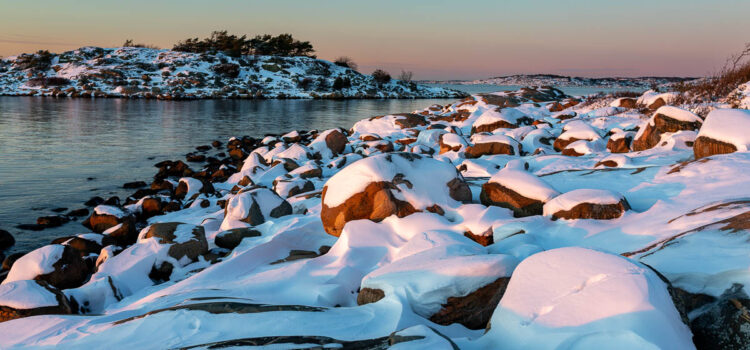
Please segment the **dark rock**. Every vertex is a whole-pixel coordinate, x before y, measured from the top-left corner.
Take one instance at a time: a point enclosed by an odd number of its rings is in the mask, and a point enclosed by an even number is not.
[[[35,231],[40,231],[45,229],[46,227],[42,225],[34,224],[20,224],[16,226],[16,228],[24,230]]]
[[[120,205],[120,201],[119,197],[115,196],[112,196],[103,202],[103,204],[108,205],[114,206],[118,206]]]
[[[46,228],[58,227],[69,221],[69,219],[63,216],[43,216],[45,217],[41,217],[37,218],[37,224]]]
[[[237,229],[232,229],[218,233],[215,238],[215,243],[217,247],[228,249],[233,249],[241,243],[242,239],[249,237],[256,237],[261,236],[261,232],[248,228],[235,228]]]
[[[90,207],[94,207],[103,203],[104,203],[104,199],[100,197],[96,196],[94,197],[93,197],[84,203],[85,205]]]
[[[0,229],[0,251],[4,250],[9,248],[15,244],[15,240],[14,238],[8,231]]]
[[[15,262],[17,260],[29,252],[16,252],[18,253],[11,254],[6,257],[5,258],[2,263],[2,270],[6,271],[10,269]]]
[[[211,150],[212,147],[209,145],[199,145],[201,146],[197,146],[196,149],[197,151],[204,152]]]
[[[442,309],[430,317],[430,321],[443,325],[449,325],[455,323],[459,323],[470,329],[484,329],[487,325],[493,313],[504,293],[510,280],[510,277],[501,277],[491,283],[476,290],[465,296],[459,297],[449,297],[446,303],[442,305]]]
[[[145,187],[148,185],[143,181],[133,181],[135,182],[130,182],[123,184],[123,188],[128,189],[135,189]]]
[[[81,217],[86,216],[89,214],[89,210],[85,208],[79,208],[81,209],[76,209],[69,212],[65,215],[72,217]]]
[[[158,223],[150,225],[144,237],[149,238],[154,237],[162,244],[172,244],[169,248],[168,255],[179,261],[185,256],[192,261],[196,261],[199,256],[208,252],[208,245],[205,236],[204,227],[187,224],[174,222],[167,223]],[[191,229],[189,233],[178,231],[178,226],[189,226]],[[177,237],[176,234],[186,235]]]
[[[750,299],[743,289],[743,285],[736,284],[728,290],[715,302],[692,321],[690,325],[693,335],[693,341],[698,349],[712,349],[737,350],[750,348]]]

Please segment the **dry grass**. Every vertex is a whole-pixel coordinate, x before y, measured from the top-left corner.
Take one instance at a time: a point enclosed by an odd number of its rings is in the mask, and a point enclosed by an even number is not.
[[[676,83],[672,86],[675,91],[680,92],[680,96],[672,104],[693,104],[705,102],[717,102],[725,98],[740,85],[750,81],[750,42],[745,45],[744,50],[730,57],[724,67],[717,73],[712,76],[703,79],[687,82]]]

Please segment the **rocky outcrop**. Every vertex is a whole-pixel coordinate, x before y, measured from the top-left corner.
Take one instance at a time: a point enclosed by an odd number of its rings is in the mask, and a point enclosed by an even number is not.
[[[90,268],[81,257],[80,253],[71,247],[66,245],[53,244],[39,248],[19,258],[15,262],[12,266],[4,283],[25,280],[37,280],[44,281],[57,288],[62,289],[72,288],[80,286],[88,277],[90,272]]]
[[[482,204],[489,206],[491,205],[503,207],[512,210],[515,217],[521,217],[535,215],[541,215],[543,212],[543,207],[545,203],[559,194],[556,190],[540,178],[523,170],[509,169],[507,168],[500,171],[491,178],[482,187],[480,198]]]
[[[459,323],[470,329],[485,329],[493,313],[504,293],[510,280],[510,277],[500,277],[497,280],[474,291],[465,296],[459,297],[449,297],[447,301],[438,312],[429,317],[430,321],[443,325],[449,325],[455,323]]]
[[[472,145],[466,147],[465,152],[466,158],[478,158],[485,155],[496,155],[500,154],[511,155],[520,155],[521,149],[521,145],[515,140],[504,135],[490,134],[475,134],[472,138]]]

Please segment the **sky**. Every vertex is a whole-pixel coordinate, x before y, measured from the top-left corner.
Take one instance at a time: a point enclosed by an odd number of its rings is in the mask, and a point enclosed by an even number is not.
[[[515,74],[546,73],[590,77],[621,76],[702,76],[720,69],[729,55],[738,51],[750,40],[750,0],[631,0],[627,1],[541,0],[512,1],[492,0],[417,0],[341,1],[337,0],[207,1],[130,0],[126,1],[81,0],[59,1],[0,1],[0,57],[44,49],[60,52],[88,45],[111,47],[119,46],[127,39],[170,49],[176,41],[191,37],[207,37],[214,29],[249,35],[291,33],[298,39],[312,42],[319,58],[328,59],[344,56],[352,57],[364,74],[380,67],[396,75],[402,70],[413,71],[415,79],[473,79]]]

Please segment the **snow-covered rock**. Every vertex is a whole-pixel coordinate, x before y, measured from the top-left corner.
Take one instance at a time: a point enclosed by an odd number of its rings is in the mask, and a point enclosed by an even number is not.
[[[351,164],[340,171],[327,182],[323,189],[321,219],[326,230],[330,234],[338,236],[346,223],[352,220],[367,219],[378,221],[392,215],[402,217],[424,210],[439,212],[449,208],[458,206],[463,202],[471,199],[470,190],[453,165],[423,156],[407,153],[391,153],[366,158]]]
[[[685,130],[699,130],[703,121],[699,116],[689,111],[673,106],[663,106],[658,108],[648,122],[641,126],[634,138],[633,143],[633,151],[640,151],[652,148],[658,144],[665,133],[674,133]]]
[[[45,282],[41,281],[25,280],[20,280],[0,285],[0,322],[26,317],[38,315],[55,314],[71,314],[71,309],[65,296],[56,289],[50,286]]]
[[[697,136],[693,148],[696,159],[716,154],[723,154],[741,151],[747,151],[750,146],[750,111],[746,110],[732,109],[717,109],[710,112],[707,117]]]
[[[489,331],[478,341],[486,348],[503,347],[518,348],[559,348],[563,347],[580,349],[623,348],[636,349],[694,349],[689,328],[683,323],[671,299],[666,286],[653,271],[619,256],[577,247],[555,249],[536,254],[522,261],[514,271],[507,289],[490,322]]]
[[[483,204],[499,206],[513,210],[514,214],[518,217],[534,215],[541,215],[544,204],[553,198],[561,194],[542,179],[522,169],[512,169],[507,167],[494,174],[482,187],[480,198]]]
[[[614,219],[620,217],[626,210],[630,209],[630,205],[622,195],[610,190],[582,189],[577,189],[560,195],[549,200],[543,207],[543,214],[557,219],[561,218],[566,219]]]

